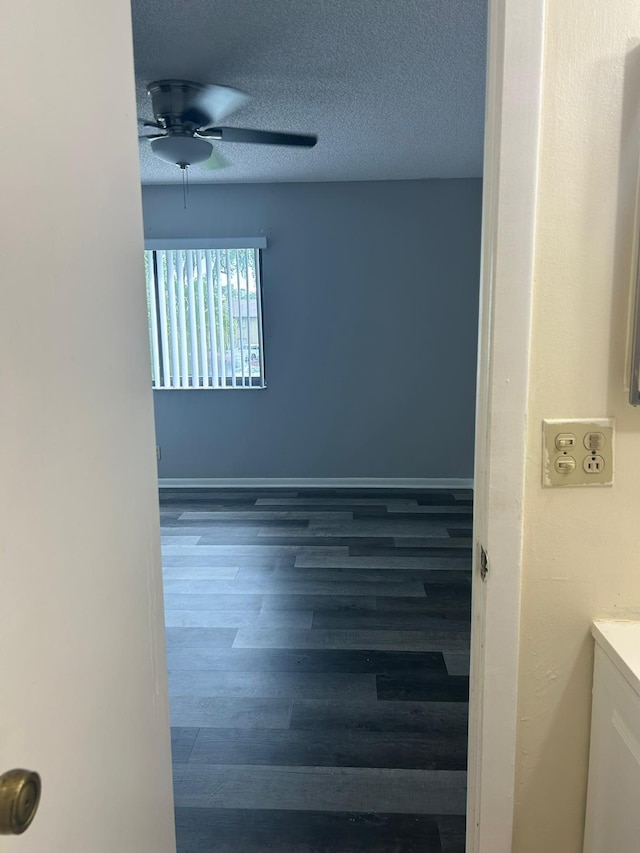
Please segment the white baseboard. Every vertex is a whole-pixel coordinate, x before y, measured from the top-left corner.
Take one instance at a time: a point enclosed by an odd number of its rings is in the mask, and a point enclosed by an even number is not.
[[[159,478],[159,488],[197,488],[201,489],[212,488],[218,489],[233,488],[286,488],[293,489],[316,488],[338,488],[407,489],[438,489],[461,490],[473,488],[473,479],[469,478]]]

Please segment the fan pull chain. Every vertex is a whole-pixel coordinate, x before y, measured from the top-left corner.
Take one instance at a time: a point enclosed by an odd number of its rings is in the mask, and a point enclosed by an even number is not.
[[[187,192],[186,175],[187,169],[186,165],[181,167],[182,173],[182,177],[183,199],[183,204],[185,211],[187,208]]]

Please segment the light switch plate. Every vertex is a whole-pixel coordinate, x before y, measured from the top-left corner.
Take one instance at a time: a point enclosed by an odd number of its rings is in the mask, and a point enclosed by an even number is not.
[[[609,486],[613,485],[614,467],[614,420],[610,418],[558,420],[551,419],[543,421],[542,474],[542,486],[547,487],[586,486]]]

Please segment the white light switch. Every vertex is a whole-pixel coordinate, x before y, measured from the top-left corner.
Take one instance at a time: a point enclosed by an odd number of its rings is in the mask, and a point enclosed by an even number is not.
[[[575,447],[576,443],[576,438],[575,434],[571,433],[560,433],[556,435],[555,442],[556,449],[563,450]]]
[[[576,468],[576,461],[574,457],[561,455],[555,461],[555,468],[558,473],[565,475],[573,473]]]
[[[562,421],[558,420],[543,420],[543,436],[542,481],[544,487],[571,486],[610,486],[613,482],[614,446],[614,419],[599,419]]]

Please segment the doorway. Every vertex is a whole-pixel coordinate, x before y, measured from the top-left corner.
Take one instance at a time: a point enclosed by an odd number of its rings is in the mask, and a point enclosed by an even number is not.
[[[245,149],[211,138],[215,153],[230,161],[209,171],[190,165],[188,196],[176,165],[156,161],[148,140],[141,140],[142,177],[148,185],[161,178],[168,186],[143,186],[145,234],[157,251],[161,241],[193,240],[171,269],[188,268],[185,278],[167,285],[167,321],[178,292],[176,358],[212,338],[201,332],[189,343],[203,268],[189,254],[200,240],[262,241],[261,254],[265,387],[214,387],[190,366],[154,392],[162,508],[170,688],[173,706],[178,837],[186,852],[212,842],[216,820],[229,819],[229,833],[248,832],[242,843],[257,846],[273,820],[291,828],[300,850],[315,837],[330,851],[351,824],[354,849],[369,849],[375,829],[400,851],[426,845],[432,851],[463,849],[472,541],[471,495],[480,238],[485,6],[479,1],[456,32],[468,47],[456,53],[455,74],[444,73],[451,20],[448,6],[389,5],[373,14],[370,3],[334,4],[321,23],[292,3],[273,12],[277,20],[257,27],[257,3],[216,7],[216,48],[233,56],[234,20],[243,8],[246,70],[210,58],[212,21],[197,8],[158,35],[143,4],[132,4],[140,116],[159,125],[143,133],[163,135],[165,119],[143,90],[155,78],[175,77],[168,60],[187,67],[177,45],[189,43],[190,78],[245,90],[255,97],[227,120],[232,124],[287,129],[319,138],[310,150]],[[245,301],[232,276],[234,248],[221,246],[211,260],[213,293],[222,278],[216,346],[209,346],[219,382],[228,365],[245,363],[232,344],[243,338],[232,307]],[[373,80],[386,106],[383,126],[395,153],[384,158],[356,124],[378,121],[380,96],[369,101]],[[422,95],[395,76],[392,62],[380,67],[375,42],[410,64],[426,80]],[[293,68],[308,98],[320,80],[328,103],[321,113],[291,83]],[[407,138],[396,126],[428,112],[433,124],[427,145],[420,118]],[[438,105],[449,100],[465,132],[452,134],[452,110]],[[331,117],[347,109],[347,134]],[[277,802],[270,798],[265,780],[277,780]],[[324,61],[327,43],[336,49],[331,67]],[[237,608],[222,608],[228,594]]]

